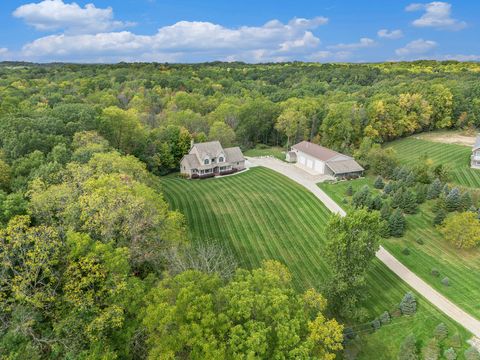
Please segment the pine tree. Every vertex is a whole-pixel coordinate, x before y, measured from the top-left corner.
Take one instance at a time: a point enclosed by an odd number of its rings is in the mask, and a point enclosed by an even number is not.
[[[417,208],[418,204],[417,203],[415,194],[410,190],[406,190],[408,191],[403,192],[400,205],[404,212],[408,214],[413,214],[417,212]]]
[[[353,188],[351,184],[349,184],[345,192],[345,195],[348,196],[352,196],[353,194]]]
[[[446,211],[451,212],[458,210],[460,207],[460,192],[458,188],[453,188],[446,197],[445,200]]]
[[[447,212],[442,208],[440,208],[435,214],[435,216],[433,220],[434,225],[441,225],[445,219],[447,215]]]
[[[393,186],[392,182],[388,182],[384,187],[383,189],[384,193],[388,195],[389,194],[393,191]]]
[[[471,198],[470,192],[467,191],[463,193],[460,198],[460,205],[459,210],[464,211],[466,211],[470,209],[473,205],[472,196]]]
[[[421,204],[425,202],[427,197],[427,194],[428,186],[424,184],[418,184],[415,189],[416,195],[416,202],[419,204]]]
[[[392,197],[391,206],[392,208],[396,208],[401,207],[403,199],[403,192],[404,194],[403,188],[399,188],[393,195]]]
[[[411,292],[407,292],[403,298],[399,306],[401,311],[403,315],[413,315],[416,311],[416,300],[414,294]]]
[[[410,172],[406,178],[405,181],[405,186],[410,187],[414,186],[414,185],[416,181],[416,177],[414,173],[412,172]]]
[[[374,183],[374,187],[377,189],[383,189],[385,185],[383,180],[381,176],[377,176],[377,177]]]
[[[455,351],[451,346],[450,348],[445,351],[444,354],[445,359],[450,360],[455,360],[457,359],[457,355]]]
[[[380,210],[383,204],[381,197],[378,195],[374,197],[373,196],[373,200],[372,198],[371,201],[369,205],[369,208],[372,210]]]
[[[382,325],[387,324],[391,322],[391,318],[389,312],[387,311],[385,311],[380,317],[379,319]]]
[[[384,202],[380,210],[380,214],[382,219],[388,221],[388,220],[390,217],[391,213],[391,209],[388,203],[386,202]]]
[[[438,360],[440,356],[440,349],[438,343],[436,339],[431,339],[423,350],[423,359],[426,360]]]
[[[449,184],[445,184],[442,190],[442,193],[446,196],[448,195],[451,189],[450,188],[448,185]]]
[[[388,221],[388,225],[390,233],[390,235],[396,237],[400,237],[404,234],[406,226],[406,222],[404,217],[400,210],[396,209],[391,215]]]
[[[416,344],[416,339],[414,335],[410,334],[405,338],[400,347],[400,350],[398,355],[398,359],[401,360],[417,360],[418,356]]]
[[[427,199],[433,199],[438,197],[442,191],[442,184],[441,182],[437,177],[430,185],[428,188],[427,195]]]
[[[480,355],[478,351],[473,347],[471,347],[465,351],[464,354],[466,360],[480,360]]]
[[[447,326],[443,323],[441,323],[437,325],[434,331],[434,337],[440,341],[444,340],[448,335],[448,330]]]
[[[365,185],[353,195],[352,199],[352,203],[354,207],[358,208],[368,206],[368,204],[370,200],[370,190],[368,186],[369,185]]]

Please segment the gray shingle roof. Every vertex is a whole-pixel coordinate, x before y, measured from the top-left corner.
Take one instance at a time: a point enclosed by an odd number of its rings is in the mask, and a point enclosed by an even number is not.
[[[197,150],[201,159],[203,159],[207,154],[209,158],[216,157],[223,153],[223,149],[219,141],[210,141],[212,142],[197,143],[193,145]]]
[[[187,162],[188,163],[190,168],[197,168],[201,166],[196,155],[194,154],[188,154],[183,157],[183,160]]]
[[[326,161],[335,157],[342,154],[335,151],[313,143],[306,141],[301,142],[292,146],[292,148],[305,153],[323,161]]]
[[[239,147],[232,147],[230,148],[225,148],[224,150],[227,162],[237,162],[244,161],[245,159],[242,152]]]
[[[342,160],[330,161],[326,162],[326,165],[332,170],[334,174],[344,174],[354,172],[360,172],[364,170],[364,168],[357,163],[354,159],[350,159],[346,160]]]

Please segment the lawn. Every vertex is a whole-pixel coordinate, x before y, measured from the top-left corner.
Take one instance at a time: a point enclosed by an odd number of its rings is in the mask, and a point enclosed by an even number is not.
[[[187,218],[192,241],[201,241],[210,240],[222,243],[229,247],[236,256],[241,266],[251,268],[258,266],[263,259],[276,259],[286,264],[292,272],[295,285],[301,290],[313,286],[320,289],[330,274],[322,252],[326,239],[324,229],[330,214],[323,204],[304,188],[285,177],[270,170],[262,168],[254,168],[246,172],[228,177],[203,180],[186,180],[173,176],[161,178],[165,196],[172,208],[180,210]],[[369,325],[361,324],[354,325],[354,329],[361,335],[363,351],[359,359],[395,359],[401,341],[409,332],[414,332],[421,342],[431,337],[434,327],[442,321],[449,325],[451,333],[459,331],[464,341],[469,336],[465,330],[442,315],[422,298],[418,298],[419,310],[415,316],[396,319],[390,324],[370,335]],[[368,277],[368,289],[369,297],[366,304],[372,319],[385,310],[393,310],[409,288],[380,262],[375,260]]]
[[[283,161],[285,161],[285,149],[281,147],[277,147],[273,147],[261,148],[257,147],[257,148],[250,149],[244,152],[244,155],[250,157],[272,156],[279,159]]]
[[[447,144],[409,137],[389,143],[387,147],[394,148],[400,161],[405,164],[412,164],[422,155],[427,154],[428,158],[432,160],[434,164],[440,164],[447,165],[451,171],[451,182],[460,185],[467,187],[476,188],[480,188],[480,170],[470,169],[470,162],[471,148],[467,146],[452,144]]]

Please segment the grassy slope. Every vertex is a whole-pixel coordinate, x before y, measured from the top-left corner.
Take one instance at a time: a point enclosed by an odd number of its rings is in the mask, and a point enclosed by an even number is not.
[[[387,239],[382,244],[407,266],[432,286],[470,313],[480,318],[480,305],[478,301],[480,294],[480,250],[458,250],[445,241],[433,224],[432,201],[421,205],[417,214],[407,216],[407,231],[404,237]],[[341,202],[348,184],[352,184],[353,189],[355,190],[368,183],[373,190],[373,182],[371,178],[333,184],[321,184],[320,187],[326,191],[329,195],[345,207]],[[444,286],[440,280],[447,276],[451,282],[449,287]],[[441,272],[438,278],[431,275],[431,271],[434,267]],[[406,255],[401,252],[406,247],[410,248],[410,255]],[[423,244],[417,243],[418,238],[422,240]]]
[[[186,215],[193,241],[202,241],[210,239],[224,243],[230,247],[240,261],[240,265],[250,268],[258,266],[263,259],[276,259],[288,265],[294,276],[295,285],[301,290],[311,286],[320,287],[328,276],[328,268],[322,256],[322,248],[325,242],[324,228],[327,220],[330,215],[328,210],[308,191],[287,178],[267,169],[255,168],[244,173],[229,177],[196,181],[184,180],[173,176],[164,178],[162,182],[166,198],[174,209],[178,209]],[[413,330],[421,341],[428,339],[434,328],[441,321],[447,323],[451,331],[459,331],[464,339],[469,336],[466,332],[441,314],[423,299],[419,297],[419,310],[414,317],[397,319],[391,324],[372,335],[362,337],[364,342],[362,359],[390,359],[395,357],[402,339]],[[393,309],[409,288],[382,264],[376,260],[369,274],[369,300],[366,305],[373,317],[388,309]],[[367,333],[364,326],[356,324],[355,329],[361,334]]]
[[[424,140],[409,137],[389,143],[386,147],[391,147],[395,149],[398,157],[402,163],[411,164],[418,159],[421,155],[426,154],[436,164],[441,164],[448,165],[451,170],[451,181],[456,184],[468,187],[476,188],[480,188],[480,170],[475,170],[470,168],[470,162],[471,148],[466,146],[451,144],[446,144]]]

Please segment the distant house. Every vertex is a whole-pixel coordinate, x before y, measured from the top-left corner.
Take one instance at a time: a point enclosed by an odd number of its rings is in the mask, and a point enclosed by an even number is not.
[[[307,141],[303,141],[291,147],[291,152],[295,153],[295,157],[293,154],[288,157],[291,159],[296,158],[296,165],[310,173],[317,175],[323,174],[327,175],[331,175],[337,178],[344,178],[362,176],[365,169],[357,163],[352,157],[345,155],[324,147]]]
[[[180,165],[180,172],[190,178],[203,178],[229,174],[245,169],[245,159],[242,152],[239,147],[223,148],[219,141],[211,141],[213,142],[208,142],[192,144],[189,154],[185,155],[181,160]]]
[[[480,169],[480,134],[478,134],[475,143],[472,149],[471,162],[471,168]]]

